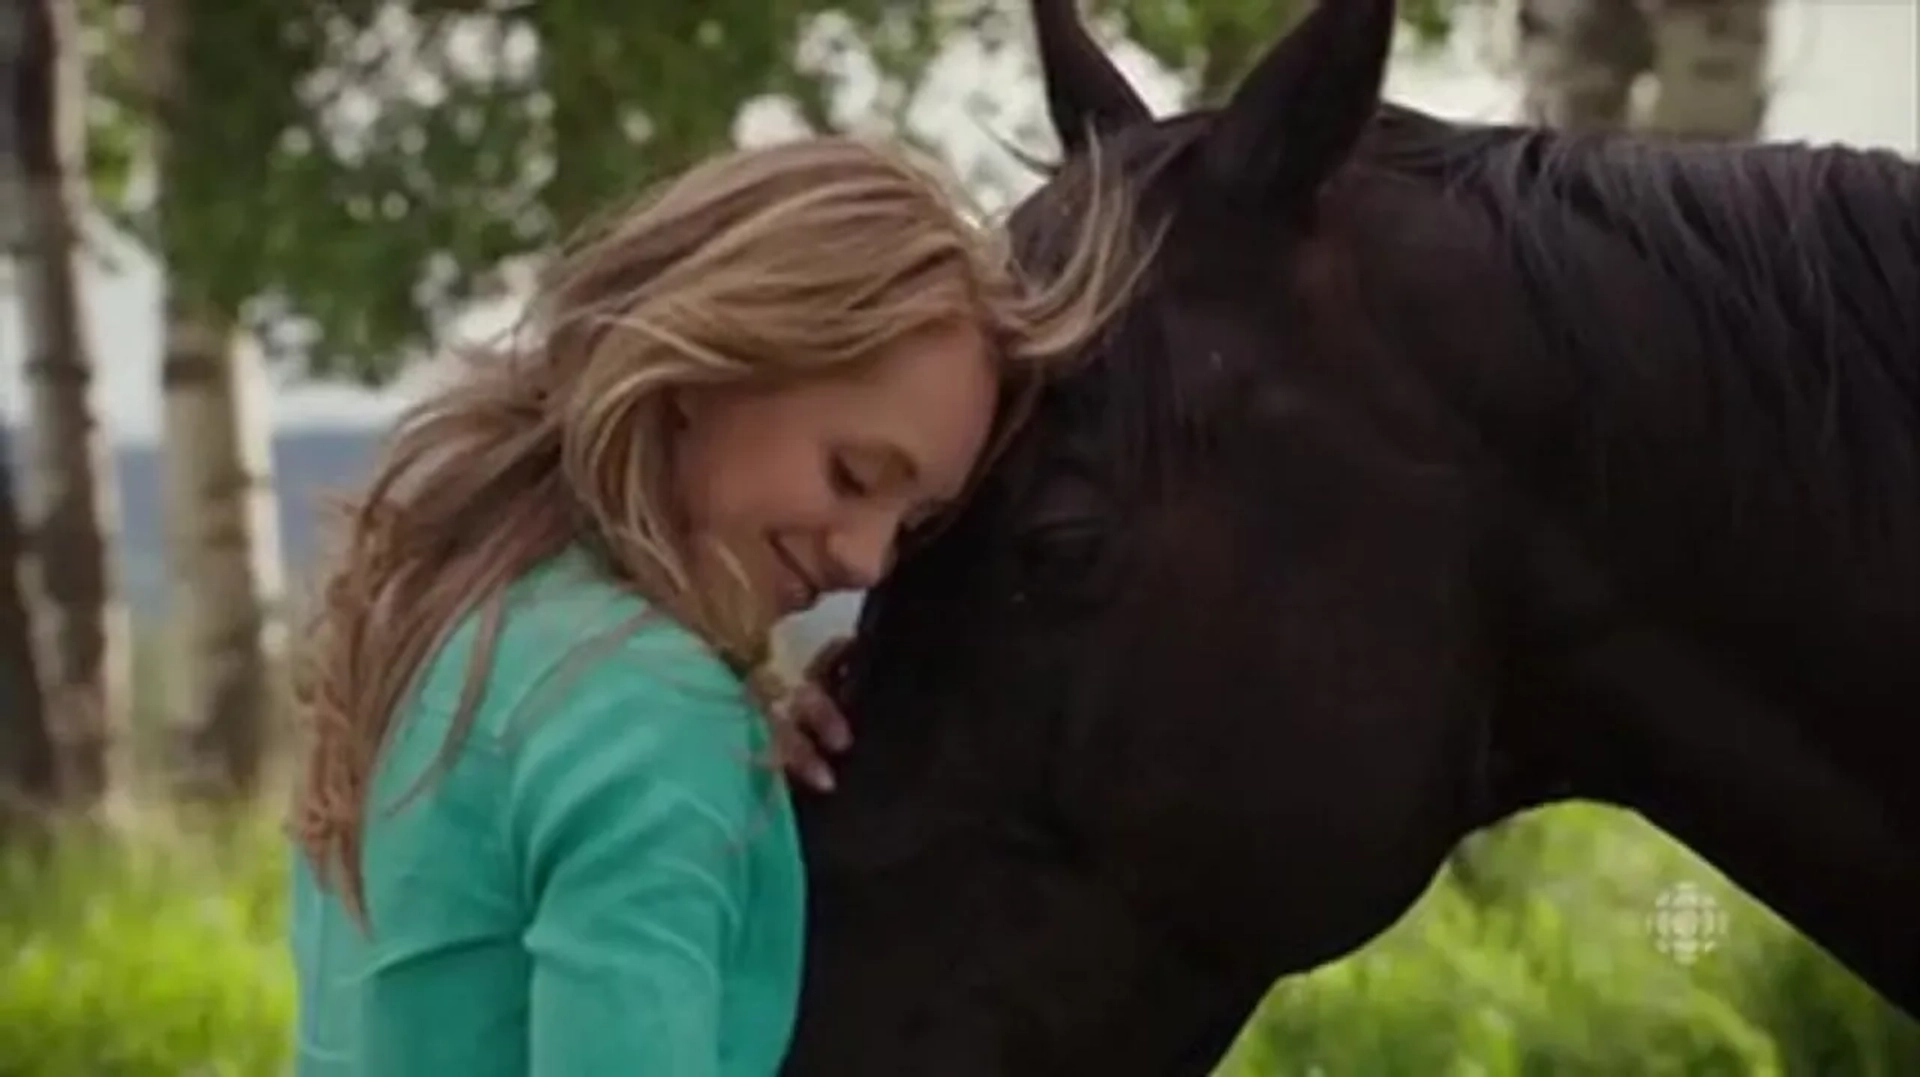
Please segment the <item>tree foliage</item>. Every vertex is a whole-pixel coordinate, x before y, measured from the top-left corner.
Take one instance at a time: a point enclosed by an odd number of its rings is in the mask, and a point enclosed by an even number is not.
[[[95,191],[106,210],[163,257],[170,278],[194,300],[239,314],[269,347],[297,356],[313,374],[382,382],[410,355],[435,344],[455,310],[509,291],[516,262],[561,240],[588,217],[729,143],[742,106],[762,96],[786,98],[811,127],[828,126],[831,73],[802,49],[829,16],[901,44],[884,55],[909,66],[928,40],[911,4],[881,0],[651,0],[645,6],[611,0],[307,0],[182,0],[188,37],[178,97],[163,106],[146,95],[134,74],[143,31],[138,0],[88,0],[101,101],[95,111]],[[172,139],[165,215],[140,202],[134,181],[140,140],[158,122]]]
[[[729,142],[743,106],[762,98],[784,98],[804,125],[820,131],[855,120],[830,107],[838,61],[858,51],[883,82],[880,110],[899,110],[929,58],[955,34],[1004,35],[1023,4],[1012,0],[648,0],[302,0],[184,0],[188,60],[169,130],[174,146],[162,235],[137,183],[140,141],[160,116],[135,77],[142,34],[140,0],[87,0],[96,87],[91,163],[102,208],[162,256],[173,283],[192,299],[237,314],[259,341],[311,374],[377,383],[442,340],[450,315],[515,290],[517,272],[592,216]],[[1208,97],[1217,96],[1304,7],[1302,0],[1090,0],[1094,14],[1120,17],[1124,31]],[[1407,0],[1404,15],[1429,38],[1444,34],[1453,0]]]

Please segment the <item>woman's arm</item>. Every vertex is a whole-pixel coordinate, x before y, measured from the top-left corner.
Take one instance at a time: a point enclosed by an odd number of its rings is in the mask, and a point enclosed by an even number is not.
[[[654,1077],[705,1077],[718,1072],[722,956],[740,914],[743,847],[757,804],[749,732],[757,718],[722,667],[706,658],[652,669],[641,663],[665,663],[667,648],[596,664],[581,674],[561,704],[535,716],[514,753],[508,834],[535,917],[524,938],[531,958],[529,1077],[592,1077],[615,1073]]]

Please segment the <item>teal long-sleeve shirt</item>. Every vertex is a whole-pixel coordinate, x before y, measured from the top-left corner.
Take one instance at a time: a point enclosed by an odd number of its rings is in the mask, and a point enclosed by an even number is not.
[[[766,1077],[777,1070],[793,1025],[802,955],[803,871],[785,784],[768,762],[769,737],[736,678],[689,633],[596,577],[584,558],[570,554],[512,588],[482,701],[457,755],[396,809],[441,752],[472,657],[477,627],[470,618],[430,662],[376,772],[362,860],[370,926],[366,932],[296,856],[290,937],[300,992],[297,1077]]]

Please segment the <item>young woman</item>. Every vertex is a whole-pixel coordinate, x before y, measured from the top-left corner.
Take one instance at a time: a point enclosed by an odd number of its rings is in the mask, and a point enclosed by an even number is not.
[[[769,627],[830,591],[872,587],[905,535],[936,520],[964,491],[1021,389],[1095,327],[1126,286],[1125,211],[1108,197],[1044,285],[1016,272],[994,234],[974,224],[930,175],[885,147],[825,137],[725,155],[693,170],[562,254],[515,346],[486,359],[404,420],[363,499],[347,516],[344,545],[326,580],[301,682],[310,742],[299,801],[291,939],[301,994],[299,1077],[763,1077],[776,1071],[792,1027],[802,950],[803,875],[780,763],[831,784],[804,736],[775,733],[797,697],[771,673]],[[847,741],[829,714],[821,733],[830,748]]]

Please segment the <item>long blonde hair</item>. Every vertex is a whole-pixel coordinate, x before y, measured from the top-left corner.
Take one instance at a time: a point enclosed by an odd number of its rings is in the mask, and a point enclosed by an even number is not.
[[[1129,211],[1116,187],[1095,186],[1064,264],[1042,282],[1016,268],[1000,231],[974,223],[953,190],[902,151],[838,136],[725,153],[693,169],[585,233],[556,259],[510,344],[473,359],[454,383],[405,415],[360,499],[343,507],[341,547],[323,578],[299,676],[299,704],[308,744],[292,829],[304,853],[358,915],[365,909],[359,856],[374,762],[422,665],[458,622],[484,605],[480,638],[448,743],[470,726],[499,626],[497,595],[527,570],[584,539],[608,573],[697,632],[766,705],[785,688],[771,672],[771,623],[759,603],[742,600],[741,583],[691,579],[692,551],[672,505],[666,419],[673,389],[698,385],[764,385],[861,364],[910,333],[965,321],[987,330],[1015,400],[1001,408],[1003,430],[1050,360],[1073,352],[1121,302],[1141,261]]]

